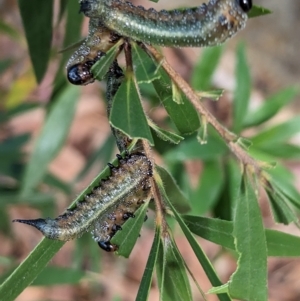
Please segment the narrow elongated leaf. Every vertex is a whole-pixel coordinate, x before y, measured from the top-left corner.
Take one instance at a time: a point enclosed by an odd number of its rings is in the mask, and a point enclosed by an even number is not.
[[[233,230],[233,222],[229,221],[212,218],[196,216],[184,215],[182,217],[185,223],[192,232],[197,235],[205,239],[230,249],[235,250],[234,238],[232,234]],[[285,257],[296,257],[300,256],[300,248],[294,246],[300,246],[300,237],[295,236],[285,233],[270,229],[265,229],[266,240],[267,242],[268,256]]]
[[[5,296],[5,301],[13,301],[26,287],[32,283],[32,282],[57,252],[63,246],[64,242],[56,241],[52,241],[44,238],[39,244],[28,256],[14,272],[1,284],[0,289],[0,296]]]
[[[175,144],[179,144],[180,142],[180,141],[184,140],[184,138],[176,134],[165,130],[159,127],[154,123],[152,121],[148,120],[148,123],[151,128],[155,131],[158,137],[164,141],[167,141]]]
[[[182,103],[178,104],[173,100],[171,80],[165,71],[160,67],[157,72],[159,76],[159,80],[154,80],[153,85],[161,102],[165,108],[176,127],[181,134],[190,134],[196,131],[200,127],[200,123],[198,114],[193,106],[185,96],[181,93],[181,99]]]
[[[68,268],[64,268],[58,267],[50,266],[45,268],[33,282],[32,285],[37,286],[63,285],[64,284],[77,284],[83,278],[85,274],[82,270],[77,270]]]
[[[259,146],[258,145],[257,150],[261,151],[267,154],[276,158],[290,160],[295,160],[300,159],[300,147],[295,145],[284,143],[271,143],[273,144]]]
[[[292,137],[300,132],[300,117],[298,116],[297,116],[285,122],[272,127],[260,132],[260,133],[255,136],[251,138],[253,145],[259,147],[259,146],[268,145],[275,143],[285,142]]]
[[[264,102],[257,110],[251,111],[247,113],[243,122],[243,127],[250,127],[259,125],[273,117],[278,111],[292,101],[295,97],[299,91],[296,87],[290,87],[279,92],[264,101]]]
[[[60,95],[58,97],[55,104],[50,112],[41,132],[39,137],[36,142],[32,155],[26,169],[25,176],[24,175],[22,194],[25,195],[31,192],[43,178],[46,173],[48,165],[57,154],[61,148],[68,133],[74,115],[79,93],[79,87],[71,86]]]
[[[63,181],[57,177],[53,174],[52,173],[48,173],[45,175],[44,182],[48,185],[54,187],[60,190],[66,194],[67,195],[71,195],[72,193],[72,187],[70,184]]]
[[[124,81],[121,85],[116,94],[112,106],[110,118],[110,122],[112,126],[118,129],[127,135],[132,138],[136,138],[147,139],[152,146],[154,144],[153,139],[147,121],[146,117],[141,104],[141,99],[135,79],[133,73],[127,73]]]
[[[279,191],[287,200],[297,208],[300,209],[300,194],[297,190],[293,184],[295,181],[294,175],[285,167],[278,165],[277,165],[275,169],[273,169],[269,170],[269,174],[273,175],[272,176],[271,183],[275,190],[275,191]]]
[[[194,137],[190,137],[182,142],[180,144],[177,148],[169,151],[165,154],[165,159],[169,161],[184,161],[188,160],[197,159],[208,160],[215,159],[227,153],[228,149],[225,144],[218,136],[214,135],[208,135],[206,144],[200,144]]]
[[[53,0],[34,0],[28,1],[22,0],[18,0],[19,7],[25,32],[29,50],[30,56],[38,84],[42,79],[46,71],[50,54],[51,47],[52,33]]]
[[[159,174],[164,184],[167,196],[172,203],[175,208],[181,213],[185,213],[189,211],[190,211],[191,207],[190,208],[189,202],[180,189],[176,183],[175,180],[169,172],[165,169],[161,167],[156,165],[156,170]]]
[[[253,6],[249,13],[248,12],[248,17],[251,18],[252,18],[265,15],[270,14],[273,12],[269,10],[269,9],[255,5],[253,5]]]
[[[140,231],[145,220],[145,217],[149,202],[147,201],[139,208],[135,214],[135,218],[131,218],[122,226],[122,230],[118,231],[115,236],[112,237],[111,243],[118,246],[117,254],[122,256],[128,258],[140,234]]]
[[[46,206],[54,203],[54,198],[53,194],[47,193],[34,192],[25,197],[20,197],[20,195],[19,191],[13,191],[9,192],[7,191],[8,192],[3,192],[1,193],[0,206],[4,206],[14,204],[27,204],[31,206],[35,206],[42,205]]]
[[[170,208],[174,214],[174,215],[182,230],[190,244],[195,254],[203,268],[208,278],[214,287],[215,286],[221,286],[222,284],[213,267],[207,256],[199,245],[194,237],[183,220],[175,209],[170,201],[169,201],[164,189],[162,186],[162,184],[161,180],[156,178],[156,180],[159,186],[159,188],[165,200]],[[231,300],[228,295],[227,293],[223,294],[219,294],[218,297],[220,301],[229,301]]]
[[[161,243],[159,248],[157,266],[156,268],[159,285],[160,292],[162,301],[168,300],[179,301],[185,300],[186,301],[193,300],[190,286],[184,262],[182,257],[174,241],[170,236],[166,234],[161,238]]]
[[[147,262],[143,275],[136,299],[136,301],[143,301],[147,300],[151,286],[152,282],[153,273],[155,265],[156,265],[159,248],[160,236],[161,231],[160,227],[157,226],[155,231],[155,235]]]
[[[261,214],[253,187],[247,178],[243,178],[241,188],[241,193],[239,202],[237,202],[236,214],[234,224],[233,234],[235,241],[236,250],[239,255],[238,265],[237,269],[229,281],[229,292],[232,298],[253,301],[258,300],[263,301],[267,301],[267,250],[266,241]]]
[[[132,44],[131,42],[132,48],[132,58],[134,66],[134,70],[137,80],[138,83],[150,83],[154,80],[156,79],[158,80],[160,76],[156,71],[157,69],[156,65],[153,61],[137,44],[133,42]]]
[[[21,36],[18,30],[17,30],[12,26],[11,25],[4,22],[2,21],[4,20],[0,20],[0,33],[4,35],[6,35],[12,39],[16,41],[19,41],[21,38]],[[1,74],[2,69],[0,68],[1,71],[0,72]]]
[[[214,161],[205,161],[201,175],[199,181],[198,188],[191,193],[190,201],[192,205],[193,211],[196,214],[202,214],[207,212],[217,201],[224,183],[224,173],[221,164],[216,160]]]
[[[207,48],[203,49],[200,60],[199,60],[194,69],[193,72],[191,80],[192,86],[195,90],[201,91],[209,89],[211,86],[212,77],[221,57],[223,51],[223,47],[222,46],[218,46],[218,47]]]
[[[94,78],[95,78],[100,81],[104,78],[113,62],[116,58],[117,55],[119,51],[119,48],[122,42],[122,40],[121,40],[115,45],[108,51],[107,51],[105,55],[103,56],[92,66],[91,71],[93,74]]]
[[[268,195],[271,207],[274,220],[278,223],[282,223],[286,225],[290,224],[292,222],[297,222],[298,220],[297,216],[296,215],[290,207],[288,203],[289,202],[285,195],[281,193],[278,191],[271,189],[267,189],[266,191]]]
[[[236,73],[235,71],[236,77],[236,85],[234,93],[233,112],[233,128],[235,133],[239,133],[241,131],[243,122],[245,117],[247,113],[251,90],[251,80],[248,63],[247,63],[245,51],[245,45],[240,44],[237,49],[237,54]]]

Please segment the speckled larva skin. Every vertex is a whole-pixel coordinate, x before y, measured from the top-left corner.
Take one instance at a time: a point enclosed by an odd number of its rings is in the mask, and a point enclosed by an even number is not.
[[[113,47],[120,38],[118,35],[105,27],[98,18],[91,18],[89,25],[89,32],[87,37],[82,43],[79,47],[74,53],[69,60],[66,67],[67,71],[68,80],[73,84],[78,85],[85,85],[93,82],[94,80],[93,76],[90,70],[93,65],[112,47]]]
[[[222,43],[239,31],[245,27],[247,19],[247,12],[251,7],[251,0],[245,1],[250,3],[247,8],[244,0],[210,0],[207,4],[203,4],[199,7],[181,10],[163,11],[156,11],[152,9],[147,10],[140,6],[135,6],[129,2],[118,0],[81,0],[80,3],[82,12],[87,16],[91,18],[96,17],[100,19],[106,27],[114,31],[120,35],[131,38],[135,40],[155,45],[175,47],[192,47],[213,46]]]
[[[116,250],[116,246],[112,245],[110,242],[111,239],[117,231],[121,229],[121,227],[125,222],[128,218],[133,217],[138,208],[142,205],[145,200],[149,200],[151,197],[151,192],[149,183],[144,183],[149,186],[143,186],[127,196],[123,201],[118,204],[111,210],[102,218],[96,221],[94,228],[91,233],[95,241],[97,241],[101,248],[107,251],[112,251]]]
[[[92,231],[92,235],[101,247],[107,251],[112,251],[116,248],[110,244],[110,239],[124,222],[131,217],[143,202],[151,197],[150,184],[149,180],[152,175],[153,169],[151,161],[144,154],[132,154],[125,158],[119,157],[119,167],[111,167],[111,174],[107,180],[102,180],[100,185],[96,187],[80,201],[77,203],[74,209],[68,210],[63,214],[54,219],[16,220],[14,221],[31,225],[41,231],[45,237],[56,240],[67,241],[79,237],[84,233],[88,231]]]

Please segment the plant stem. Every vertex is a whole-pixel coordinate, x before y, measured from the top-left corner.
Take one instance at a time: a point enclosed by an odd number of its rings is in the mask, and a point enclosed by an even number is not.
[[[249,169],[253,169],[251,170],[258,174],[262,173],[261,172],[261,163],[257,161],[253,158],[236,142],[238,137],[237,135],[231,132],[225,127],[219,123],[217,119],[212,115],[204,105],[200,102],[199,97],[195,91],[191,87],[170,65],[163,56],[153,46],[141,43],[141,47],[152,57],[161,65],[168,74],[172,80],[181,90],[187,97],[200,115],[204,118],[207,123],[211,124],[223,139],[226,143],[230,149],[235,155],[242,163],[246,167],[253,167]]]

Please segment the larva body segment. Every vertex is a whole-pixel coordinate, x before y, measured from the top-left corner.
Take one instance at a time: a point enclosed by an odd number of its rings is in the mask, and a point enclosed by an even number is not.
[[[145,200],[150,200],[151,196],[150,186],[148,182],[144,182],[146,186],[142,186],[133,193],[128,195],[126,198],[100,220],[97,220],[91,232],[94,239],[98,244],[101,248],[107,251],[112,251],[116,250],[116,246],[112,245],[110,242],[110,240],[114,235],[121,227],[128,218],[133,217],[138,208],[142,205]]]
[[[82,43],[79,47],[74,53],[69,60],[66,67],[68,80],[73,84],[78,85],[86,85],[93,82],[94,80],[93,76],[90,70],[93,65],[112,47],[113,47],[120,38],[119,36],[110,30],[105,27],[98,18],[94,18],[90,20],[89,27],[89,32],[87,37]]]
[[[247,12],[251,7],[251,0],[210,0],[207,4],[203,4],[199,7],[181,10],[159,11],[152,9],[147,10],[140,6],[135,6],[131,3],[120,0],[80,0],[81,10],[90,18],[96,17],[100,19],[106,27],[114,31],[120,35],[131,38],[138,41],[156,45],[175,47],[186,47],[213,46],[222,43],[232,36],[237,32],[245,27],[247,19]]]
[[[67,241],[79,237],[84,233],[88,231],[92,231],[92,235],[101,247],[108,251],[115,250],[114,246],[110,245],[110,239],[121,226],[139,207],[143,202],[151,197],[150,188],[150,179],[153,169],[151,161],[143,154],[136,153],[121,159],[119,155],[119,167],[111,167],[111,174],[107,180],[102,180],[99,186],[95,187],[89,194],[85,195],[83,200],[77,202],[73,210],[68,210],[63,214],[54,219],[18,220],[13,221],[31,225],[41,231],[45,237],[56,240]]]

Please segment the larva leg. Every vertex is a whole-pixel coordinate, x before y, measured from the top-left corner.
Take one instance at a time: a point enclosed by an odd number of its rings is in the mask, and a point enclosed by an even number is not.
[[[99,17],[105,26],[123,36],[128,37],[141,42],[157,45],[175,47],[190,47],[213,46],[222,43],[245,27],[247,19],[247,13],[251,8],[252,4],[252,0],[210,0],[207,4],[203,4],[199,7],[181,10],[163,11],[156,11],[152,9],[147,10],[140,6],[137,7],[130,3],[120,0],[80,0],[81,10],[87,16],[92,18]]]

